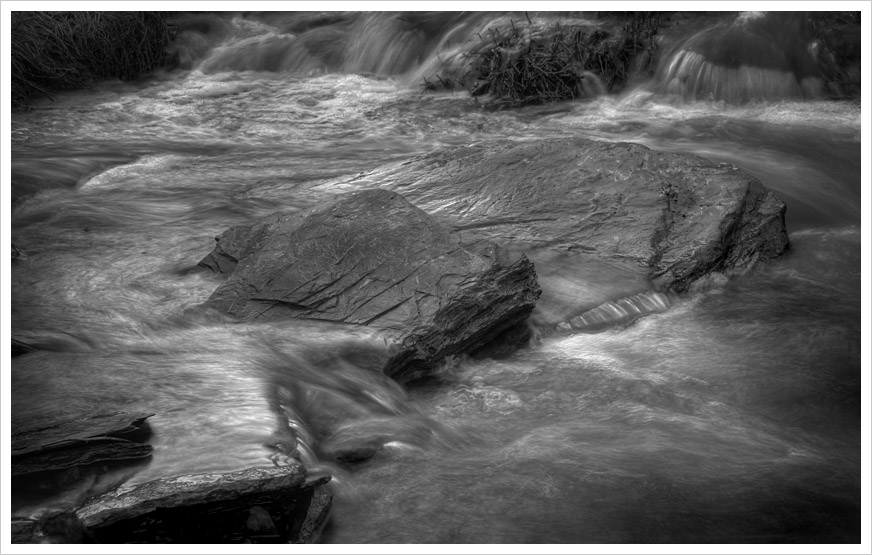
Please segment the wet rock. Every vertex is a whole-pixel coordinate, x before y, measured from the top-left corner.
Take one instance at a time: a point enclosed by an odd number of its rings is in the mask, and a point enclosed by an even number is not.
[[[62,448],[30,454],[12,458],[11,472],[13,476],[42,472],[62,470],[77,466],[84,466],[107,461],[131,461],[143,459],[151,456],[153,450],[151,445],[112,438],[98,438],[85,440]]]
[[[493,340],[470,353],[473,358],[489,358],[498,359],[505,358],[530,344],[535,335],[531,326],[524,322],[506,330]]]
[[[11,340],[11,356],[15,357],[35,351],[37,348],[25,342],[12,337]]]
[[[559,250],[571,255],[618,264],[631,264],[643,269],[656,288],[684,291],[695,281],[711,272],[743,272],[759,261],[779,256],[789,245],[784,219],[786,206],[753,177],[728,164],[716,164],[697,156],[655,151],[638,144],[605,142],[576,138],[516,142],[494,141],[443,150],[383,167],[355,178],[347,184],[364,187],[375,185],[397,191],[437,219],[458,229],[511,247]],[[639,291],[623,291],[623,297]]]
[[[376,417],[344,424],[333,433],[319,449],[326,456],[344,462],[359,462],[371,458],[388,443],[400,443],[413,446],[425,445],[434,433],[427,419],[408,417]]]
[[[19,262],[25,260],[28,258],[25,252],[20,249],[13,243],[11,246],[11,258],[13,263]]]
[[[13,431],[11,456],[18,456],[66,446],[96,438],[108,437],[122,439],[129,439],[140,435],[147,431],[145,420],[154,413],[131,413],[119,411],[115,412],[86,414],[76,418],[45,424],[41,424],[31,427],[20,425]]]
[[[342,462],[346,462],[355,463],[370,459],[380,450],[383,444],[376,442],[371,442],[367,443],[343,446],[340,446],[332,450],[332,454],[335,459]]]
[[[17,518],[13,517],[11,525],[11,542],[17,544],[28,543],[33,544],[94,543],[94,538],[77,517],[74,512],[62,510],[50,510],[36,518]]]
[[[327,522],[332,505],[333,495],[324,487],[315,488],[313,493],[306,516],[301,525],[296,539],[292,543],[308,544],[313,543],[317,543],[321,536],[323,529]]]
[[[251,537],[259,538],[270,537],[278,537],[278,531],[274,522],[268,510],[259,505],[255,505],[248,510],[248,517],[246,521],[246,530],[251,533]]]
[[[212,252],[199,262],[199,266],[207,268],[216,273],[229,274],[234,270],[239,260],[253,253],[259,252],[268,241],[276,229],[294,224],[299,218],[297,214],[286,215],[276,213],[250,225],[235,226],[225,231],[220,237],[216,238],[216,244]]]
[[[12,463],[12,474],[17,475],[60,470],[107,461],[135,461],[151,456],[152,447],[139,441],[149,433],[145,420],[153,414],[140,413],[112,412],[91,414],[68,420],[30,427],[20,427],[13,431],[11,447]]]
[[[30,518],[37,518],[44,513],[45,508],[73,510],[83,504],[87,499],[101,495],[114,490],[141,472],[151,464],[151,456],[133,460],[107,460],[89,464],[78,465],[63,469],[13,474],[11,488],[12,514],[17,517]]]
[[[234,226],[217,239],[215,250],[199,264],[216,272],[229,273],[227,281],[216,289],[207,305],[245,320],[312,319],[368,326],[383,332],[388,339],[390,355],[384,367],[385,373],[403,382],[425,375],[428,368],[446,356],[471,351],[527,319],[540,293],[533,265],[523,254],[512,253],[486,240],[467,242],[394,192],[373,188],[338,197],[298,215],[275,214],[248,226]]]
[[[221,474],[187,475],[153,481],[133,486],[123,486],[115,491],[92,500],[76,511],[76,515],[99,543],[283,543],[313,542],[329,512],[331,495],[322,487],[331,480],[328,475],[309,479],[303,466],[297,465],[256,468]]]
[[[504,414],[508,414],[523,408],[524,402],[516,392],[510,390],[487,385],[479,381],[475,381],[470,386],[462,385],[446,396],[446,400],[439,405],[439,409],[454,414],[493,412]]]
[[[13,357],[36,351],[79,352],[95,349],[95,344],[86,336],[80,336],[79,334],[56,330],[47,330],[31,331],[23,330],[19,332],[13,332],[11,340]]]
[[[11,530],[11,543],[41,543],[43,536],[39,534],[37,527],[37,519],[23,518],[12,517]]]

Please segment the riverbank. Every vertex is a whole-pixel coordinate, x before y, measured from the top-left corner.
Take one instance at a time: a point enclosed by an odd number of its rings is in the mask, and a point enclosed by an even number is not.
[[[167,60],[167,49],[176,35],[171,14],[166,12],[26,12],[12,11],[11,16],[12,49],[11,54],[11,87],[13,108],[18,110],[27,109],[31,100],[41,97],[51,97],[56,91],[80,88],[96,80],[111,79],[131,80],[164,64]]]

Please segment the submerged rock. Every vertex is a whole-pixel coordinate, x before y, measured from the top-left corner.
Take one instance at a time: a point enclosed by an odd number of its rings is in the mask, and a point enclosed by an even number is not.
[[[465,231],[517,248],[561,250],[591,259],[608,260],[641,268],[656,288],[684,292],[693,282],[712,272],[742,272],[759,261],[779,256],[789,245],[784,219],[786,206],[755,178],[730,165],[713,163],[697,156],[655,151],[639,144],[603,142],[579,138],[526,141],[494,141],[443,150],[414,158],[408,162],[385,166],[351,180],[347,185],[382,187],[397,191],[439,220]],[[600,299],[587,308],[606,302]]]
[[[79,504],[88,496],[105,493],[136,473],[152,456],[153,447],[145,442],[151,432],[146,420],[153,414],[120,412],[96,413],[73,416],[65,415],[61,413],[50,419],[42,419],[24,424],[14,423],[10,450],[13,504],[21,504],[26,507],[37,500],[62,499],[63,507],[16,515],[12,522],[13,543],[88,543],[94,540],[70,508]]]
[[[94,543],[93,537],[78,518],[74,512],[65,510],[50,510],[36,518],[19,518],[13,517],[11,524],[11,543],[18,544],[27,543],[31,544]]]
[[[373,188],[341,196],[298,215],[275,214],[248,226],[236,226],[217,238],[216,249],[199,263],[217,273],[230,273],[226,282],[217,288],[206,304],[242,319],[266,321],[291,318],[313,319],[374,327],[390,339],[389,356],[383,370],[402,382],[422,376],[428,367],[447,356],[467,352],[485,344],[528,317],[540,293],[533,265],[524,254],[510,252],[485,239],[468,243],[396,193]]]
[[[11,356],[14,357],[20,356],[37,350],[37,348],[25,342],[19,340],[12,336],[11,341]]]
[[[398,443],[413,447],[426,443],[434,431],[426,420],[419,418],[382,416],[350,422],[336,430],[319,449],[327,456],[345,462],[358,462],[371,458],[388,443]]]
[[[308,478],[302,464],[249,469],[221,474],[188,475],[156,480],[133,486],[123,486],[115,491],[92,500],[76,511],[76,515],[96,542],[104,543],[312,543],[316,541],[331,506],[332,495],[322,487],[331,480],[329,476]]]
[[[15,244],[11,244],[11,259],[13,263],[26,260],[28,258],[25,252],[17,248]]]

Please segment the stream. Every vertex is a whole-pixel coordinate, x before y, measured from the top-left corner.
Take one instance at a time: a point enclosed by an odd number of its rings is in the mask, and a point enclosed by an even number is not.
[[[28,256],[11,267],[12,332],[42,349],[11,360],[12,428],[97,410],[151,413],[153,457],[116,480],[138,483],[163,477],[269,465],[278,444],[296,439],[309,470],[333,474],[334,504],[324,543],[849,543],[860,542],[861,406],[861,118],[859,102],[818,99],[763,99],[738,104],[672,97],[646,81],[615,95],[506,110],[487,109],[464,91],[424,91],[422,73],[498,16],[475,13],[401,24],[390,14],[351,14],[302,29],[292,14],[185,15],[177,43],[179,65],[131,82],[112,81],[60,94],[12,117],[12,242]],[[752,174],[786,203],[790,251],[745,275],[673,298],[667,309],[597,333],[539,334],[530,347],[502,359],[456,357],[446,362],[439,378],[402,387],[367,369],[363,358],[381,339],[369,331],[309,322],[245,324],[211,320],[187,310],[207,300],[221,279],[194,270],[223,230],[278,211],[297,212],[348,188],[356,174],[442,148],[496,139],[528,140],[568,136],[630,142],[733,164]],[[13,492],[12,514],[27,516],[48,506],[74,506],[102,485],[92,480],[49,491],[36,485]],[[586,293],[576,261],[536,251],[526,254],[550,273],[551,296],[571,305]],[[337,427],[346,435],[384,444],[372,459],[352,464],[322,459],[315,444]]]

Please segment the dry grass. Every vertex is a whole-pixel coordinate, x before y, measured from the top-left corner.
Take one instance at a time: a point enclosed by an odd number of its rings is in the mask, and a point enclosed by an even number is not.
[[[173,38],[173,28],[169,20],[170,15],[160,12],[11,12],[12,52],[11,66],[13,106],[22,107],[33,97],[50,96],[51,91],[81,87],[94,79],[107,78],[132,79],[160,65],[165,59],[165,49]]]
[[[860,71],[861,49],[860,12],[810,12],[808,19],[812,34],[816,41],[816,58],[820,72],[831,95],[836,98],[859,98],[861,89],[861,76]]]

